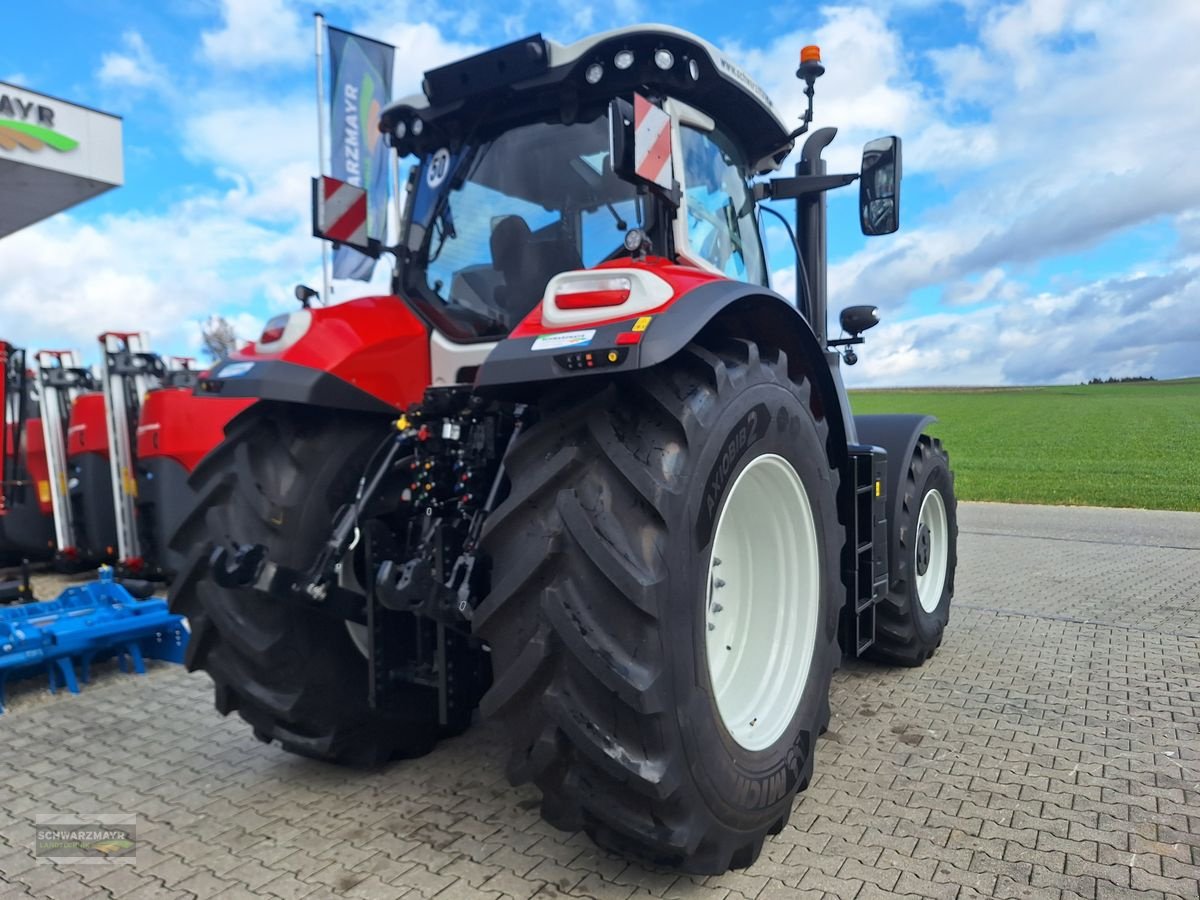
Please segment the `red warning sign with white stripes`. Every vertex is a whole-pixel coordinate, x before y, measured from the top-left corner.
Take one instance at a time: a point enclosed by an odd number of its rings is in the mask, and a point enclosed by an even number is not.
[[[634,154],[636,175],[669,190],[673,187],[671,141],[671,120],[668,114],[641,95],[634,93]]]
[[[366,250],[369,246],[367,227],[367,190],[324,175],[314,180],[314,236]]]

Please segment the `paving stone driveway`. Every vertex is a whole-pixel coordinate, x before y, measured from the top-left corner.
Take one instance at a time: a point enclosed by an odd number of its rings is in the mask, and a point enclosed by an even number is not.
[[[1200,515],[963,504],[958,597],[947,644],[923,669],[908,672],[853,664],[835,676],[832,727],[818,748],[817,775],[782,834],[770,841],[755,867],[715,878],[697,879],[644,869],[597,851],[584,836],[559,833],[539,821],[534,790],[509,788],[503,776],[499,733],[482,725],[423,759],[365,773],[338,770],[259,745],[240,721],[216,716],[205,676],[162,665],[148,677],[110,676],[78,697],[20,696],[0,722],[0,897],[438,897],[750,898],[919,896],[924,897],[1197,897],[1200,889]],[[58,867],[35,863],[30,854],[34,814],[56,812],[136,812],[140,844],[135,865]]]

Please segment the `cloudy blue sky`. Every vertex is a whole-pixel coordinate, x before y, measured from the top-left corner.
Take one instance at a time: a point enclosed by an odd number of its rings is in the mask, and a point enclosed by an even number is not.
[[[1109,375],[1200,376],[1200,53],[1200,4],[1192,0],[1027,0],[1020,2],[877,0],[839,5],[776,3],[762,6],[683,0],[665,6],[621,0],[588,6],[566,0],[513,0],[504,4],[349,1],[322,5],[329,22],[397,45],[397,93],[416,90],[424,69],[536,30],[565,43],[599,30],[640,20],[667,22],[699,33],[725,49],[761,81],[789,117],[799,116],[803,99],[793,74],[801,45],[820,43],[829,72],[818,84],[816,125],[839,125],[834,165],[855,168],[862,142],[878,134],[897,133],[905,139],[904,214],[899,234],[867,240],[858,234],[852,189],[831,201],[831,306],[874,302],[884,314],[848,380],[854,385],[1056,383]],[[90,347],[100,328],[146,328],[160,350],[196,351],[199,322],[215,310],[231,318],[244,338],[256,336],[265,317],[294,306],[290,288],[300,280],[319,286],[319,245],[308,233],[308,180],[316,168],[312,6],[283,0],[46,0],[7,12],[0,79],[120,114],[125,122],[126,186],[0,241],[0,331],[18,344]],[[774,229],[769,236],[781,291],[790,291],[789,250]],[[372,292],[359,282],[336,282],[336,300]]]

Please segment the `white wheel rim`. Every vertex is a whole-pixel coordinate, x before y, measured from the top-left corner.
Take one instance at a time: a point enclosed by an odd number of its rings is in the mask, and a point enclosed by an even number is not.
[[[947,575],[949,538],[945,503],[939,491],[933,488],[924,497],[918,517],[915,553],[916,585],[919,601],[923,610],[928,613],[934,612],[940,603]]]
[[[733,482],[718,517],[709,561],[705,616],[707,668],[716,706],[726,730],[739,745],[750,751],[764,750],[778,740],[793,718],[807,683],[816,643],[820,605],[820,555],[812,507],[803,484],[793,467],[779,455],[765,454],[754,459]]]

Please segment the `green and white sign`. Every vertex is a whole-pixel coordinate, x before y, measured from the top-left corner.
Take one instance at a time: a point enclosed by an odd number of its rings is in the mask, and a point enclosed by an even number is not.
[[[124,183],[121,118],[0,81],[0,237]]]

